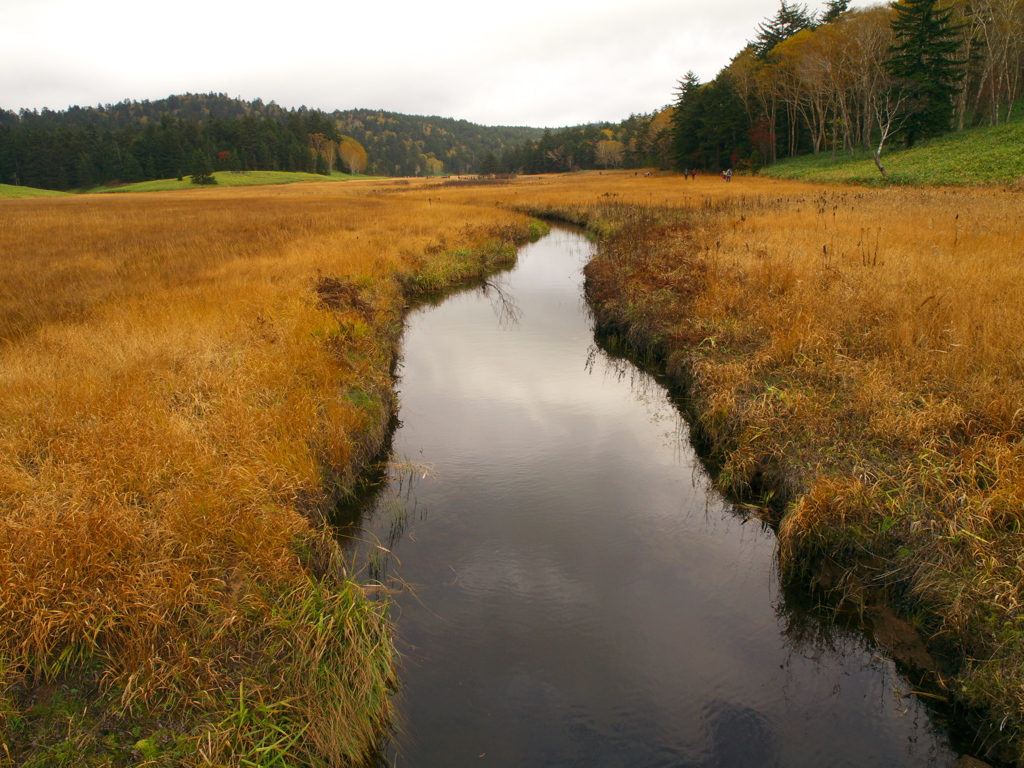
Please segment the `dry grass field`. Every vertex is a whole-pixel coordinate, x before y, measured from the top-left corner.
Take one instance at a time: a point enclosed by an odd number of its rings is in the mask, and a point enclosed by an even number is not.
[[[316,522],[381,443],[391,411],[392,385],[389,372],[409,291],[422,283],[437,288],[514,254],[510,238],[525,238],[525,217],[492,208],[464,208],[377,193],[355,183],[0,202],[0,587],[0,762],[46,765],[119,764],[133,755],[170,763],[231,764],[289,754],[292,761],[337,764],[361,756],[386,729],[394,665],[386,613],[349,580],[332,539]]]
[[[950,691],[986,708],[1014,739],[1024,730],[1024,532],[1024,303],[1021,193],[996,189],[858,189],[749,178],[646,176],[629,171],[472,184],[432,181],[362,182],[0,202],[0,505],[0,661],[6,686],[0,698],[0,727],[14,761],[82,765],[82,755],[152,754],[154,760],[218,763],[285,753],[313,762],[348,758],[369,746],[386,717],[392,662],[386,617],[349,582],[318,516],[378,444],[390,413],[392,357],[409,292],[443,288],[509,258],[510,241],[524,237],[529,215],[549,215],[587,225],[602,236],[601,253],[588,269],[588,289],[600,319],[664,359],[691,386],[697,423],[725,465],[717,481],[775,509],[783,568],[810,571],[838,591],[872,584],[962,665],[940,672]],[[84,709],[97,700],[114,705],[117,716]],[[50,751],[25,750],[33,738]]]

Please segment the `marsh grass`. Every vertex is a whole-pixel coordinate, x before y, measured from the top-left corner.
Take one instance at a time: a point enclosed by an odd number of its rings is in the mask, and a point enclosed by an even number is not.
[[[75,754],[83,765],[153,755],[155,763],[234,764],[287,753],[294,763],[344,762],[386,730],[388,691],[393,679],[386,615],[350,582],[334,541],[313,522],[381,444],[392,409],[390,370],[404,305],[454,282],[473,281],[512,258],[512,244],[530,235],[525,213],[587,225],[602,241],[586,281],[598,318],[689,383],[698,426],[721,460],[720,486],[749,490],[775,512],[785,573],[812,573],[840,594],[875,586],[960,663],[942,678],[952,692],[983,708],[1018,757],[1024,721],[1021,554],[1024,298],[1019,277],[1024,209],[1014,191],[832,188],[772,179],[653,176],[620,173],[518,178],[500,186],[447,186],[419,179],[3,201],[0,251],[8,256],[0,283],[0,499],[0,583],[3,751],[16,763],[59,764],[54,755]]]
[[[334,183],[231,190],[4,201],[0,240],[6,268],[0,283],[0,566],[1,752],[17,764],[108,764],[144,758],[151,764],[355,764],[387,730],[395,668],[385,604],[371,603],[349,578],[336,542],[318,520],[383,441],[393,406],[390,372],[409,286],[441,260],[453,280],[507,252],[508,240],[528,237],[526,218],[500,210],[393,200]]]

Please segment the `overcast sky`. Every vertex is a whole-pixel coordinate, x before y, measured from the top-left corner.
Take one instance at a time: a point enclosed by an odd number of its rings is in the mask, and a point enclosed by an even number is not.
[[[703,81],[710,80],[755,33],[757,25],[778,10],[778,0],[523,0],[516,3],[452,0],[326,1],[259,3],[236,0],[0,0],[0,108],[54,108],[159,98],[187,92],[221,92],[248,100],[259,98],[288,107],[306,106],[327,110],[367,107],[412,114],[456,117],[487,125],[561,126],[599,121],[620,121],[632,113],[649,112],[671,102],[677,81],[691,68]],[[823,3],[811,0],[809,9],[817,12]]]

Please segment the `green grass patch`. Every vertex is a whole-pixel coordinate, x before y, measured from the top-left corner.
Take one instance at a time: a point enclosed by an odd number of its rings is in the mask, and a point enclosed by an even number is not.
[[[229,187],[284,184],[307,182],[346,181],[354,179],[364,179],[373,177],[334,172],[329,176],[299,172],[253,171],[242,172],[222,171],[213,174],[218,186]],[[202,185],[192,185],[190,176],[186,176],[180,181],[173,179],[156,180],[123,185],[115,187],[99,187],[84,191],[88,193],[111,193],[160,191],[207,188]]]
[[[1024,119],[1018,119],[1011,123],[995,127],[980,127],[934,139],[909,149],[886,150],[881,157],[890,179],[884,179],[875,166],[870,154],[861,150],[854,156],[840,153],[834,161],[830,152],[788,159],[762,170],[760,174],[773,178],[796,179],[822,183],[851,183],[871,185],[900,184],[938,186],[951,185],[955,186],[1018,182],[1024,178]]]
[[[407,295],[422,300],[429,300],[460,286],[469,285],[484,279],[493,272],[510,267],[515,264],[517,257],[517,246],[529,242],[534,242],[550,231],[548,225],[538,220],[534,220],[525,225],[510,225],[496,228],[473,246],[447,250],[436,249],[428,260],[413,274],[407,274],[400,279]]]
[[[14,199],[44,197],[54,197],[67,195],[68,193],[57,191],[40,189],[29,187],[0,184],[0,199]]]

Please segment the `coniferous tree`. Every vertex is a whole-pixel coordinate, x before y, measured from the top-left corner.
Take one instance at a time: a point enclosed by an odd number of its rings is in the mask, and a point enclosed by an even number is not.
[[[746,159],[750,156],[749,119],[731,76],[724,72],[711,82],[701,85],[694,73],[689,72],[680,83],[673,121],[673,142],[676,167],[681,170],[698,168],[720,170],[731,167],[735,161]]]
[[[325,175],[330,175],[330,168],[326,158],[320,151],[315,153],[314,171],[316,174]]]
[[[805,5],[787,3],[786,0],[780,0],[780,7],[775,16],[758,26],[758,32],[753,43],[756,54],[761,58],[765,58],[776,45],[803,30],[815,28],[814,19]]]
[[[826,0],[825,7],[820,18],[820,23],[825,24],[834,22],[844,13],[849,9],[849,0]]]
[[[202,150],[196,150],[193,155],[191,183],[199,185],[205,185],[216,184],[217,181],[213,174],[212,166],[206,153]]]
[[[673,134],[672,149],[675,165],[678,170],[684,170],[694,167],[698,143],[698,135],[700,128],[700,106],[697,94],[701,84],[698,77],[691,69],[679,82],[673,117]]]
[[[499,166],[498,159],[493,152],[487,152],[481,161],[479,168],[479,175],[492,175],[499,172]]]
[[[77,186],[81,188],[90,188],[94,186],[96,182],[96,170],[91,156],[85,152],[79,155],[77,167]]]
[[[952,6],[940,7],[937,0],[903,0],[894,6],[896,14],[891,26],[897,40],[889,51],[893,56],[884,64],[890,74],[906,83],[915,93],[915,102],[904,126],[907,147],[912,146],[918,139],[936,135],[950,129],[953,111],[953,99],[965,74],[965,61],[956,57],[965,25],[954,23]]]
[[[133,183],[143,180],[144,176],[144,172],[142,167],[138,160],[132,152],[126,150],[123,155],[122,172],[122,181],[129,183]]]

